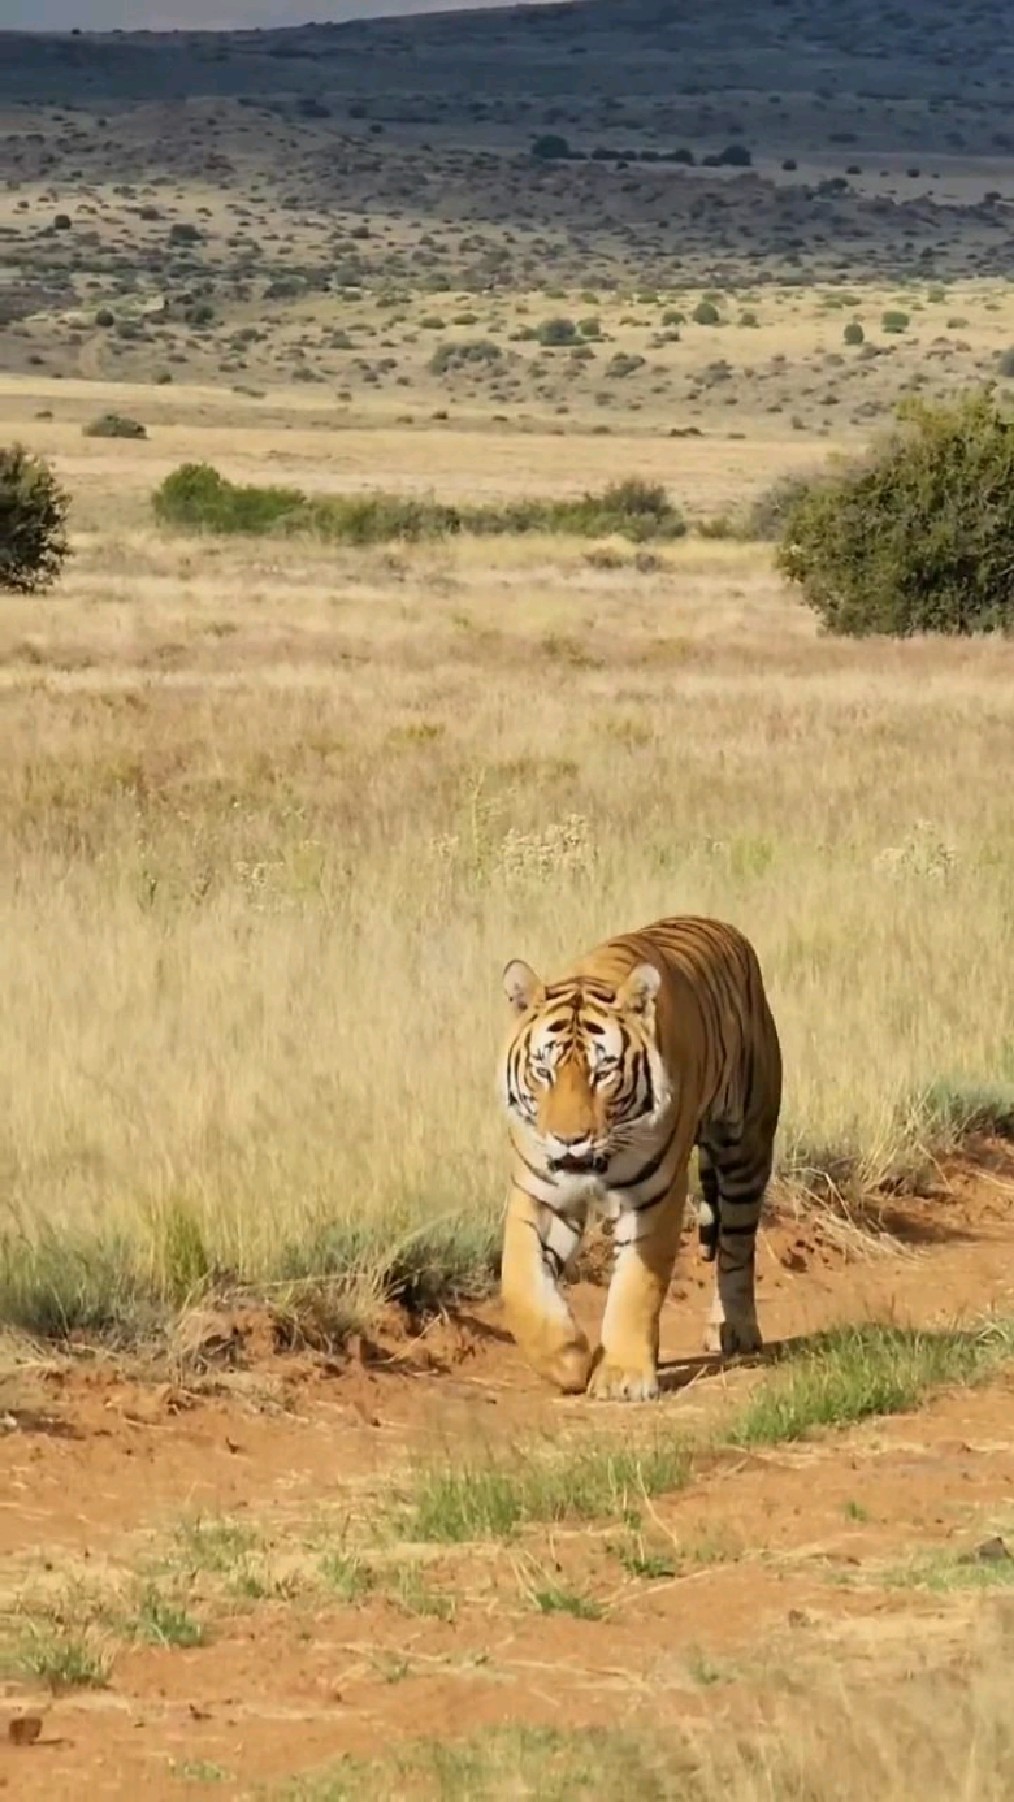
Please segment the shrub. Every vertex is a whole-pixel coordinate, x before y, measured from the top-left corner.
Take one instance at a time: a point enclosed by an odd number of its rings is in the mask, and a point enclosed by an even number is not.
[[[414,497],[380,492],[351,496],[309,497],[295,489],[249,487],[231,483],[209,464],[187,464],[169,475],[153,495],[153,508],[160,523],[185,529],[233,533],[308,532],[330,541],[363,544],[441,537],[466,532],[477,535],[557,533],[589,537],[618,535],[640,542],[651,538],[674,539],[686,533],[685,519],[662,486],[633,478],[609,485],[600,493],[569,499],[524,498],[502,504],[458,505],[427,497]]]
[[[885,332],[893,334],[899,334],[905,331],[910,322],[910,317],[906,312],[895,309],[889,309],[882,314],[882,327]]]
[[[846,345],[855,346],[862,345],[866,337],[862,324],[856,320],[851,320],[844,326],[843,340]]]
[[[865,461],[812,487],[790,512],[777,558],[784,573],[801,586],[805,599],[830,631],[857,636],[878,632],[901,636],[930,631],[957,635],[1014,627],[1014,428],[1000,418],[989,395],[980,392],[946,407],[911,401],[903,405],[895,432]]]
[[[998,370],[1000,375],[1005,378],[1014,378],[1014,347],[1010,347],[999,353],[998,364]]]
[[[146,427],[139,420],[113,412],[108,412],[97,417],[83,426],[83,435],[93,438],[145,439],[147,435]]]
[[[791,473],[777,478],[756,496],[750,504],[742,521],[740,535],[745,539],[774,542],[782,538],[788,521],[795,508],[821,478],[819,476]]]
[[[268,531],[305,505],[305,498],[300,490],[275,487],[244,486],[231,483],[209,464],[183,464],[167,477],[153,495],[153,510],[160,523],[225,533],[256,533]]]
[[[534,140],[531,149],[532,156],[538,160],[565,160],[571,157],[572,153],[569,142],[566,137],[551,132],[539,136]]]
[[[721,316],[718,309],[711,300],[702,300],[695,308],[692,315],[694,321],[698,324],[708,326],[717,325],[720,321]]]
[[[575,322],[568,317],[558,316],[543,321],[535,329],[535,338],[543,347],[556,347],[570,345],[577,339],[578,331]]]
[[[49,465],[19,445],[0,448],[0,588],[22,593],[37,592],[53,584],[69,551],[65,528],[69,502]]]
[[[502,363],[504,355],[501,347],[491,340],[472,340],[440,344],[429,360],[428,367],[433,374],[441,375],[451,369],[465,369],[469,367],[485,367]]]
[[[748,148],[742,144],[734,143],[721,150],[714,159],[715,166],[736,167],[750,167],[752,163],[752,154]]]
[[[197,226],[189,222],[177,222],[170,225],[169,241],[170,245],[196,245],[202,241],[202,233]]]

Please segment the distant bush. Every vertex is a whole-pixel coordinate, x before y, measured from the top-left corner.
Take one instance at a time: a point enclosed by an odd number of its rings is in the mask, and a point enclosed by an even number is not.
[[[611,484],[601,492],[570,499],[521,498],[517,501],[484,505],[443,503],[433,497],[413,497],[380,492],[355,496],[309,497],[299,490],[234,484],[208,464],[187,464],[170,474],[153,495],[153,508],[159,523],[189,530],[250,534],[307,532],[328,540],[359,545],[402,539],[414,540],[466,533],[482,536],[554,532],[589,537],[617,535],[636,541],[679,538],[687,532],[684,518],[663,487],[634,478]]]
[[[844,326],[843,340],[846,345],[853,346],[863,345],[865,339],[865,333],[862,324],[856,320],[851,320]]]
[[[531,155],[538,160],[566,160],[573,155],[569,142],[566,137],[552,133],[538,135],[531,145]]]
[[[692,318],[698,325],[711,326],[719,324],[721,317],[719,310],[712,301],[704,299],[693,310]]]
[[[535,329],[535,338],[544,347],[557,347],[569,345],[575,342],[578,336],[578,329],[573,319],[560,316],[544,320]]]
[[[748,148],[742,144],[734,143],[724,148],[718,155],[719,165],[733,167],[749,167],[752,163],[752,154]]]
[[[94,438],[146,439],[147,435],[146,427],[139,420],[114,412],[108,412],[95,418],[83,426],[83,435]]]
[[[96,312],[95,319],[96,326],[103,329],[108,329],[114,326],[115,322],[115,317],[112,311],[108,307],[103,307]]]
[[[1014,426],[1001,418],[988,394],[975,394],[949,406],[910,401],[899,411],[899,424],[891,436],[863,462],[811,487],[790,510],[777,558],[784,573],[801,586],[805,599],[830,631],[857,636],[880,632],[902,637],[923,631],[962,635],[992,630],[1014,631]]]
[[[625,379],[634,373],[645,365],[646,359],[638,353],[618,352],[612,356],[606,369],[605,374],[611,379]]]
[[[998,370],[1000,375],[1005,378],[1014,378],[1014,347],[1010,347],[999,353],[998,361]]]
[[[53,584],[70,550],[66,535],[66,520],[69,501],[50,466],[20,445],[0,448],[0,588],[26,594],[40,591]]]
[[[165,479],[153,496],[153,509],[159,523],[224,533],[260,533],[269,531],[305,507],[305,497],[299,489],[234,484],[208,464],[191,463],[180,466]]]
[[[472,340],[440,344],[429,360],[428,367],[433,374],[441,375],[452,369],[465,369],[469,367],[483,367],[502,363],[504,356],[502,348],[491,340]]]
[[[885,332],[893,334],[900,334],[906,330],[910,322],[910,315],[902,310],[890,309],[884,312],[882,316],[882,327]]]
[[[177,222],[170,225],[169,242],[174,245],[196,245],[202,241],[202,233],[197,226],[189,222]]]

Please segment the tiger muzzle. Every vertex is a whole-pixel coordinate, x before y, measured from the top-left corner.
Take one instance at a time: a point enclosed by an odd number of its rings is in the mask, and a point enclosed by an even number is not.
[[[608,1159],[600,1154],[565,1154],[557,1158],[549,1160],[550,1168],[553,1172],[578,1175],[604,1175],[608,1167]]]

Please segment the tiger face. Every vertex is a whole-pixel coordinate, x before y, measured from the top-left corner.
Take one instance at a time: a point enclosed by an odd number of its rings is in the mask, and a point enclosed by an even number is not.
[[[574,978],[546,987],[526,963],[514,959],[504,970],[504,991],[518,1018],[505,1049],[502,1071],[503,1093],[508,1114],[552,1178],[590,1179],[600,1187],[615,1159],[660,1117],[668,1103],[668,1089],[655,1031],[655,1004],[661,977],[653,964],[636,965],[618,989],[593,977]]]

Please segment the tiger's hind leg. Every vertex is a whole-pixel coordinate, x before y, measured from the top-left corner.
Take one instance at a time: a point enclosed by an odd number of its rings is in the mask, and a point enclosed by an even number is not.
[[[586,1386],[593,1355],[586,1336],[581,1332],[558,1285],[580,1244],[584,1221],[554,1214],[512,1183],[507,1206],[501,1265],[501,1292],[507,1324],[529,1364],[566,1394],[582,1393]]]
[[[755,1287],[756,1243],[764,1193],[771,1172],[772,1150],[769,1144],[750,1146],[742,1140],[709,1144],[708,1153],[717,1183],[717,1219],[714,1230],[716,1282],[704,1343],[704,1350],[724,1356],[754,1353],[763,1346],[757,1314]],[[707,1242],[701,1233],[707,1258]]]

